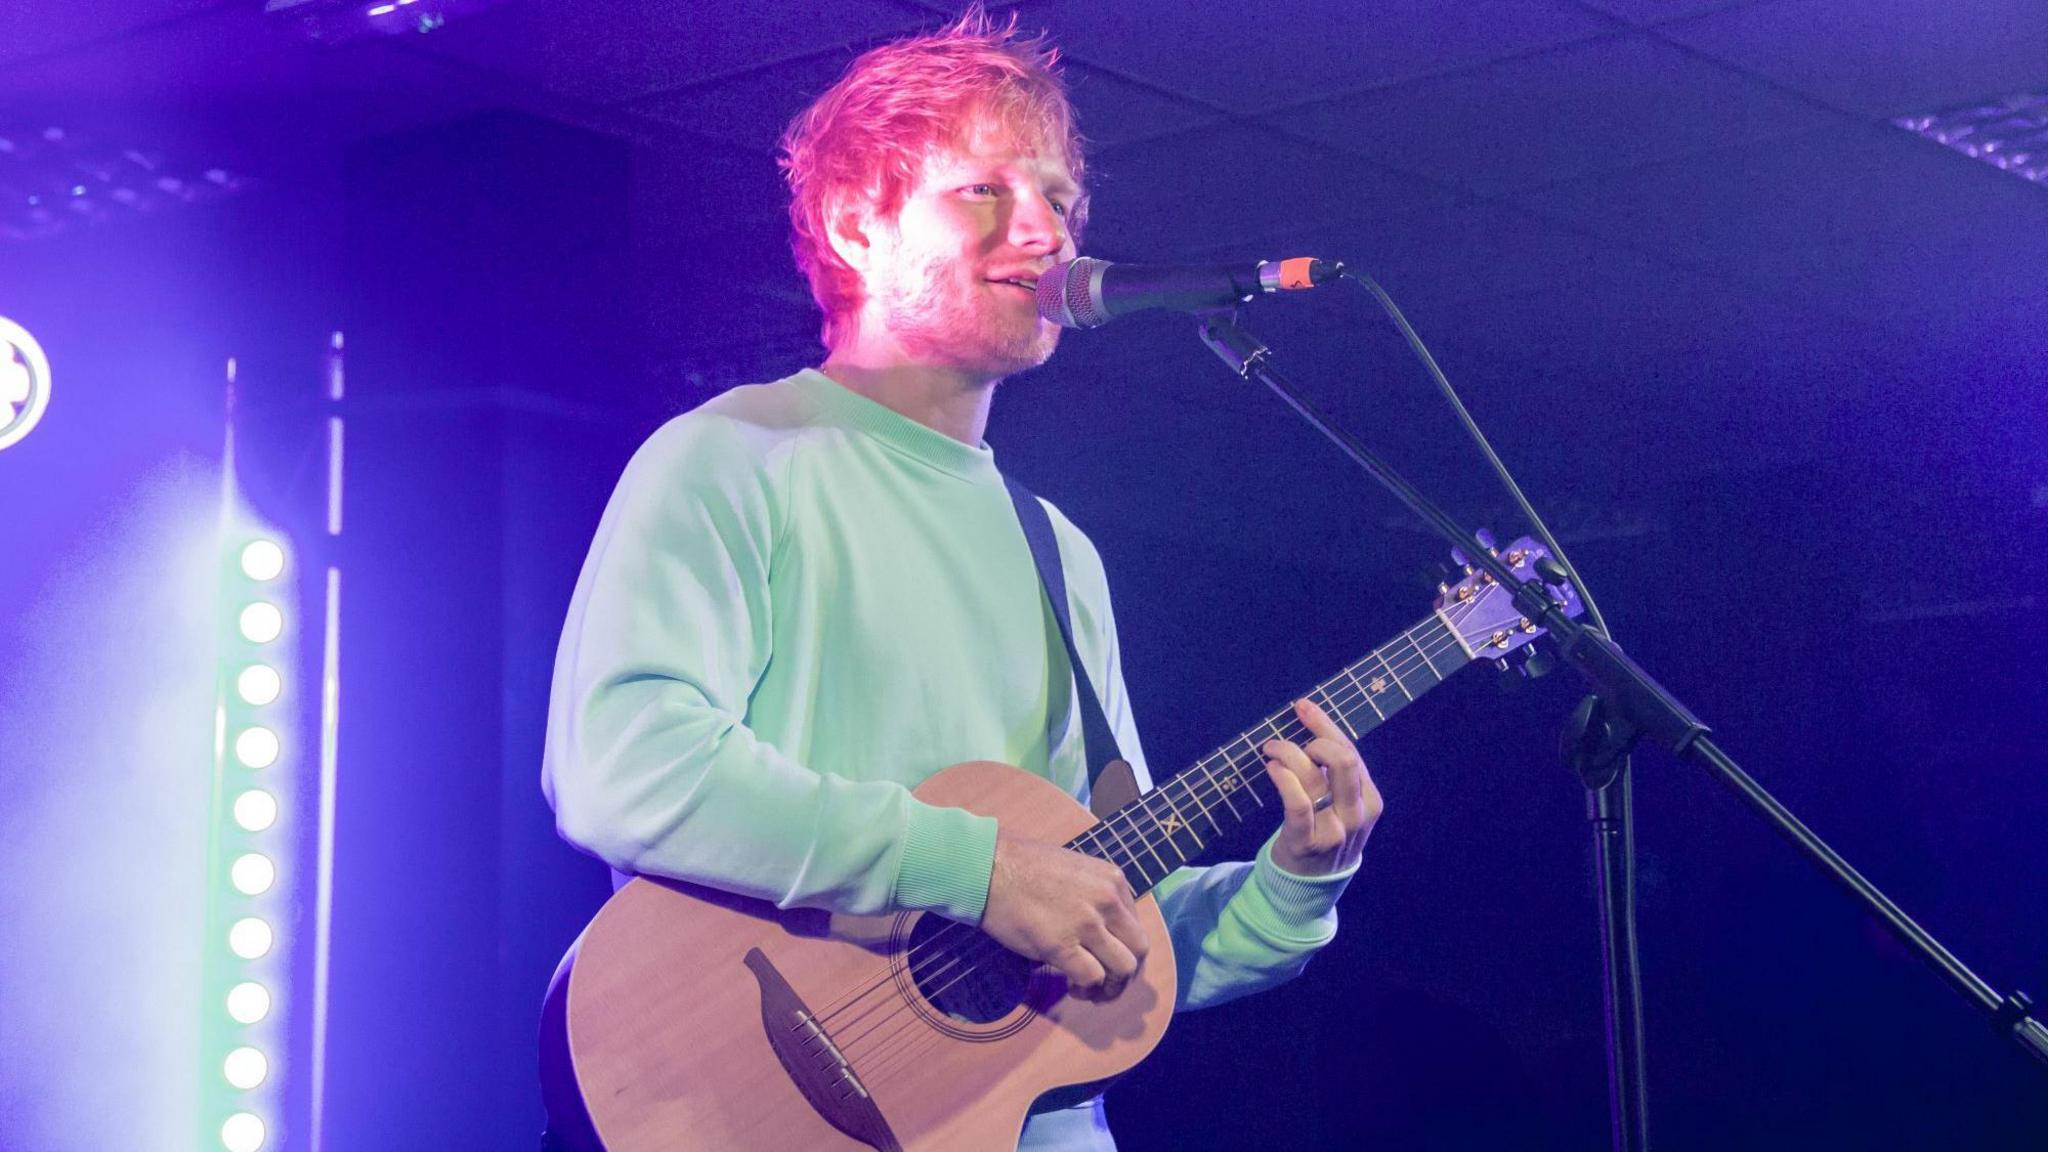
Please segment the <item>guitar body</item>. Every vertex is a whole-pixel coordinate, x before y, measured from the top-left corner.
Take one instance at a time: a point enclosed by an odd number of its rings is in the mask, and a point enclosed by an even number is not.
[[[847,1150],[900,1148],[906,1151],[1013,1148],[1034,1100],[1057,1089],[1106,1081],[1136,1064],[1158,1044],[1176,1001],[1175,967],[1163,917],[1149,893],[1136,906],[1153,948],[1144,966],[1116,1000],[1094,1004],[1066,997],[1064,980],[939,917],[916,913],[864,918],[792,909],[689,884],[635,878],[616,892],[587,927],[549,996],[541,1036],[543,1089],[553,1130],[579,1152],[693,1152],[698,1149]],[[914,789],[920,800],[1000,818],[1007,833],[1054,843],[1069,842],[1096,824],[1096,816],[1043,778],[991,761],[949,767]]]

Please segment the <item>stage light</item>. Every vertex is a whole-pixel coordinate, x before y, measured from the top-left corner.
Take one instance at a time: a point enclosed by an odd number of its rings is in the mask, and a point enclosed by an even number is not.
[[[245,766],[252,769],[264,769],[275,763],[280,753],[280,744],[276,733],[265,727],[255,726],[244,730],[236,736],[235,745],[236,758]]]
[[[237,890],[246,895],[259,895],[269,890],[276,880],[276,867],[268,857],[258,853],[247,853],[235,859],[230,869],[231,881]]]
[[[229,945],[234,954],[245,960],[259,959],[269,952],[274,942],[274,933],[268,922],[256,917],[245,917],[232,924],[229,933]]]
[[[244,608],[239,617],[239,627],[243,637],[253,643],[264,644],[273,641],[283,632],[283,615],[275,604],[259,601]]]
[[[452,19],[464,19],[508,2],[504,0],[265,0],[264,11],[280,18],[292,18],[303,34],[319,42],[334,44],[370,35],[415,35],[436,31]],[[404,18],[392,18],[403,8]]]
[[[269,828],[275,823],[278,813],[278,805],[275,797],[265,791],[253,789],[240,793],[233,805],[233,814],[238,825],[248,832],[260,832]]]
[[[1893,124],[1978,160],[2033,182],[2048,184],[2048,91],[2011,95],[1937,112],[1895,118]]]
[[[238,1112],[228,1117],[221,1130],[221,1139],[226,1152],[261,1152],[266,1134],[264,1125],[260,1118],[249,1112]]]
[[[260,582],[274,579],[282,572],[285,562],[284,550],[274,541],[266,539],[251,541],[242,551],[240,561],[244,573],[252,579]]]
[[[237,690],[244,702],[254,706],[264,706],[276,700],[281,691],[281,678],[275,668],[262,664],[255,664],[244,668],[237,678]]]
[[[254,1024],[264,1019],[270,1011],[271,999],[268,990],[261,984],[251,981],[246,981],[234,986],[226,996],[227,1010],[231,1018],[242,1024]]]
[[[260,1050],[249,1046],[241,1046],[229,1052],[223,1061],[223,1074],[230,1085],[244,1091],[257,1087],[266,1078],[268,1070],[267,1059]]]
[[[26,437],[41,420],[47,408],[50,395],[50,371],[47,358],[40,346],[24,328],[0,316],[0,449],[5,449]]]

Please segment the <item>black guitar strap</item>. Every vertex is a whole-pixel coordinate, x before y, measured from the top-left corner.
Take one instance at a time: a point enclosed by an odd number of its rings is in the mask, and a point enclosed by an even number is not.
[[[1073,636],[1063,570],[1054,529],[1043,505],[1029,490],[1007,475],[1003,477],[1015,507],[1074,674],[1077,703],[1080,708],[1089,781],[1092,792],[1105,766],[1122,758],[1096,690],[1079,655]]]

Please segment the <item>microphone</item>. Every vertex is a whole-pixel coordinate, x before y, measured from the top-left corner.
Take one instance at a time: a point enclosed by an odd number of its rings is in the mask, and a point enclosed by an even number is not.
[[[1124,314],[1151,309],[1199,312],[1230,308],[1262,293],[1312,288],[1340,277],[1344,268],[1341,263],[1305,257],[1248,264],[1209,266],[1170,266],[1118,264],[1086,256],[1047,269],[1037,280],[1036,302],[1039,315],[1046,321],[1070,328],[1096,328]]]

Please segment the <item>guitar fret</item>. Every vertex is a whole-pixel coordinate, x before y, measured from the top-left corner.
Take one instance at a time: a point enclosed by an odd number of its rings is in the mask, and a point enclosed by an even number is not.
[[[1167,782],[1145,794],[1071,843],[1120,865],[1140,894],[1207,850],[1256,811],[1272,806],[1255,785],[1268,776],[1262,745],[1271,738],[1300,744],[1310,737],[1292,706],[1279,710],[1216,749]],[[1454,622],[1441,607],[1392,640],[1342,668],[1307,694],[1355,741],[1471,661],[1474,656],[1461,631],[1474,626],[1467,611]],[[1356,709],[1361,700],[1373,712],[1370,718]]]
[[[1161,878],[1172,871],[1172,866],[1167,865],[1163,858],[1159,855],[1156,847],[1152,842],[1150,837],[1141,830],[1134,828],[1132,830],[1146,850],[1150,852],[1154,860],[1159,863],[1162,870]],[[1141,800],[1135,807],[1137,813],[1150,814],[1145,805],[1145,800]],[[1156,883],[1155,879],[1147,883]]]
[[[1210,786],[1216,790],[1216,795],[1230,811],[1234,821],[1241,823],[1244,817],[1229,800],[1229,788],[1221,786],[1215,778],[1213,770],[1206,759],[1202,763],[1204,776],[1208,779]]]
[[[1204,845],[1197,832],[1174,803],[1170,789],[1162,788],[1156,790],[1171,814],[1163,826],[1175,848],[1182,858],[1182,864],[1200,854]],[[1179,838],[1183,830],[1193,842],[1192,852],[1182,844]]]
[[[1119,860],[1112,854],[1104,857],[1123,868],[1129,869],[1137,866],[1137,858],[1129,850],[1118,827],[1119,820],[1114,817],[1097,823],[1096,830],[1106,831],[1115,841],[1124,858]],[[1143,876],[1142,868],[1139,875]]]
[[[1165,790],[1156,787],[1139,798],[1139,811],[1148,816],[1165,844],[1181,860],[1168,866],[1157,847],[1153,847],[1153,858],[1170,871],[1185,865],[1194,853],[1188,853],[1174,837],[1175,823],[1160,818],[1153,808],[1154,801],[1164,801],[1168,811],[1174,808],[1174,802],[1165,794]],[[1153,834],[1148,831],[1144,838],[1148,845],[1153,845]]]
[[[1403,637],[1416,651],[1422,658],[1425,667],[1441,682],[1442,676],[1437,671],[1428,654],[1414,638],[1414,628],[1403,633]]]
[[[1357,689],[1362,699],[1374,710],[1379,721],[1384,722],[1386,714],[1373,699],[1373,695],[1364,683],[1359,680],[1353,670],[1357,665],[1346,666],[1344,673]]]
[[[1211,826],[1211,835],[1217,837],[1222,836],[1223,828],[1206,805],[1202,803],[1198,790],[1189,782],[1183,789],[1187,796],[1209,822]],[[1169,787],[1179,785],[1181,781],[1177,779],[1169,783]]]
[[[1258,757],[1250,767],[1239,765],[1234,761],[1230,761],[1236,788],[1240,793],[1249,797],[1258,808],[1265,808],[1265,803],[1259,796],[1257,789],[1251,786],[1254,780],[1253,770],[1263,775],[1263,757]]]
[[[1374,682],[1384,684],[1387,680],[1391,680],[1392,684],[1400,689],[1403,695],[1407,698],[1407,702],[1412,702],[1415,697],[1383,655],[1384,649],[1374,651],[1372,655],[1380,664],[1382,676]]]
[[[1359,734],[1342,710],[1336,706],[1330,693],[1327,688],[1320,689],[1324,698],[1317,704],[1335,718],[1348,735],[1354,741],[1359,738]]]

